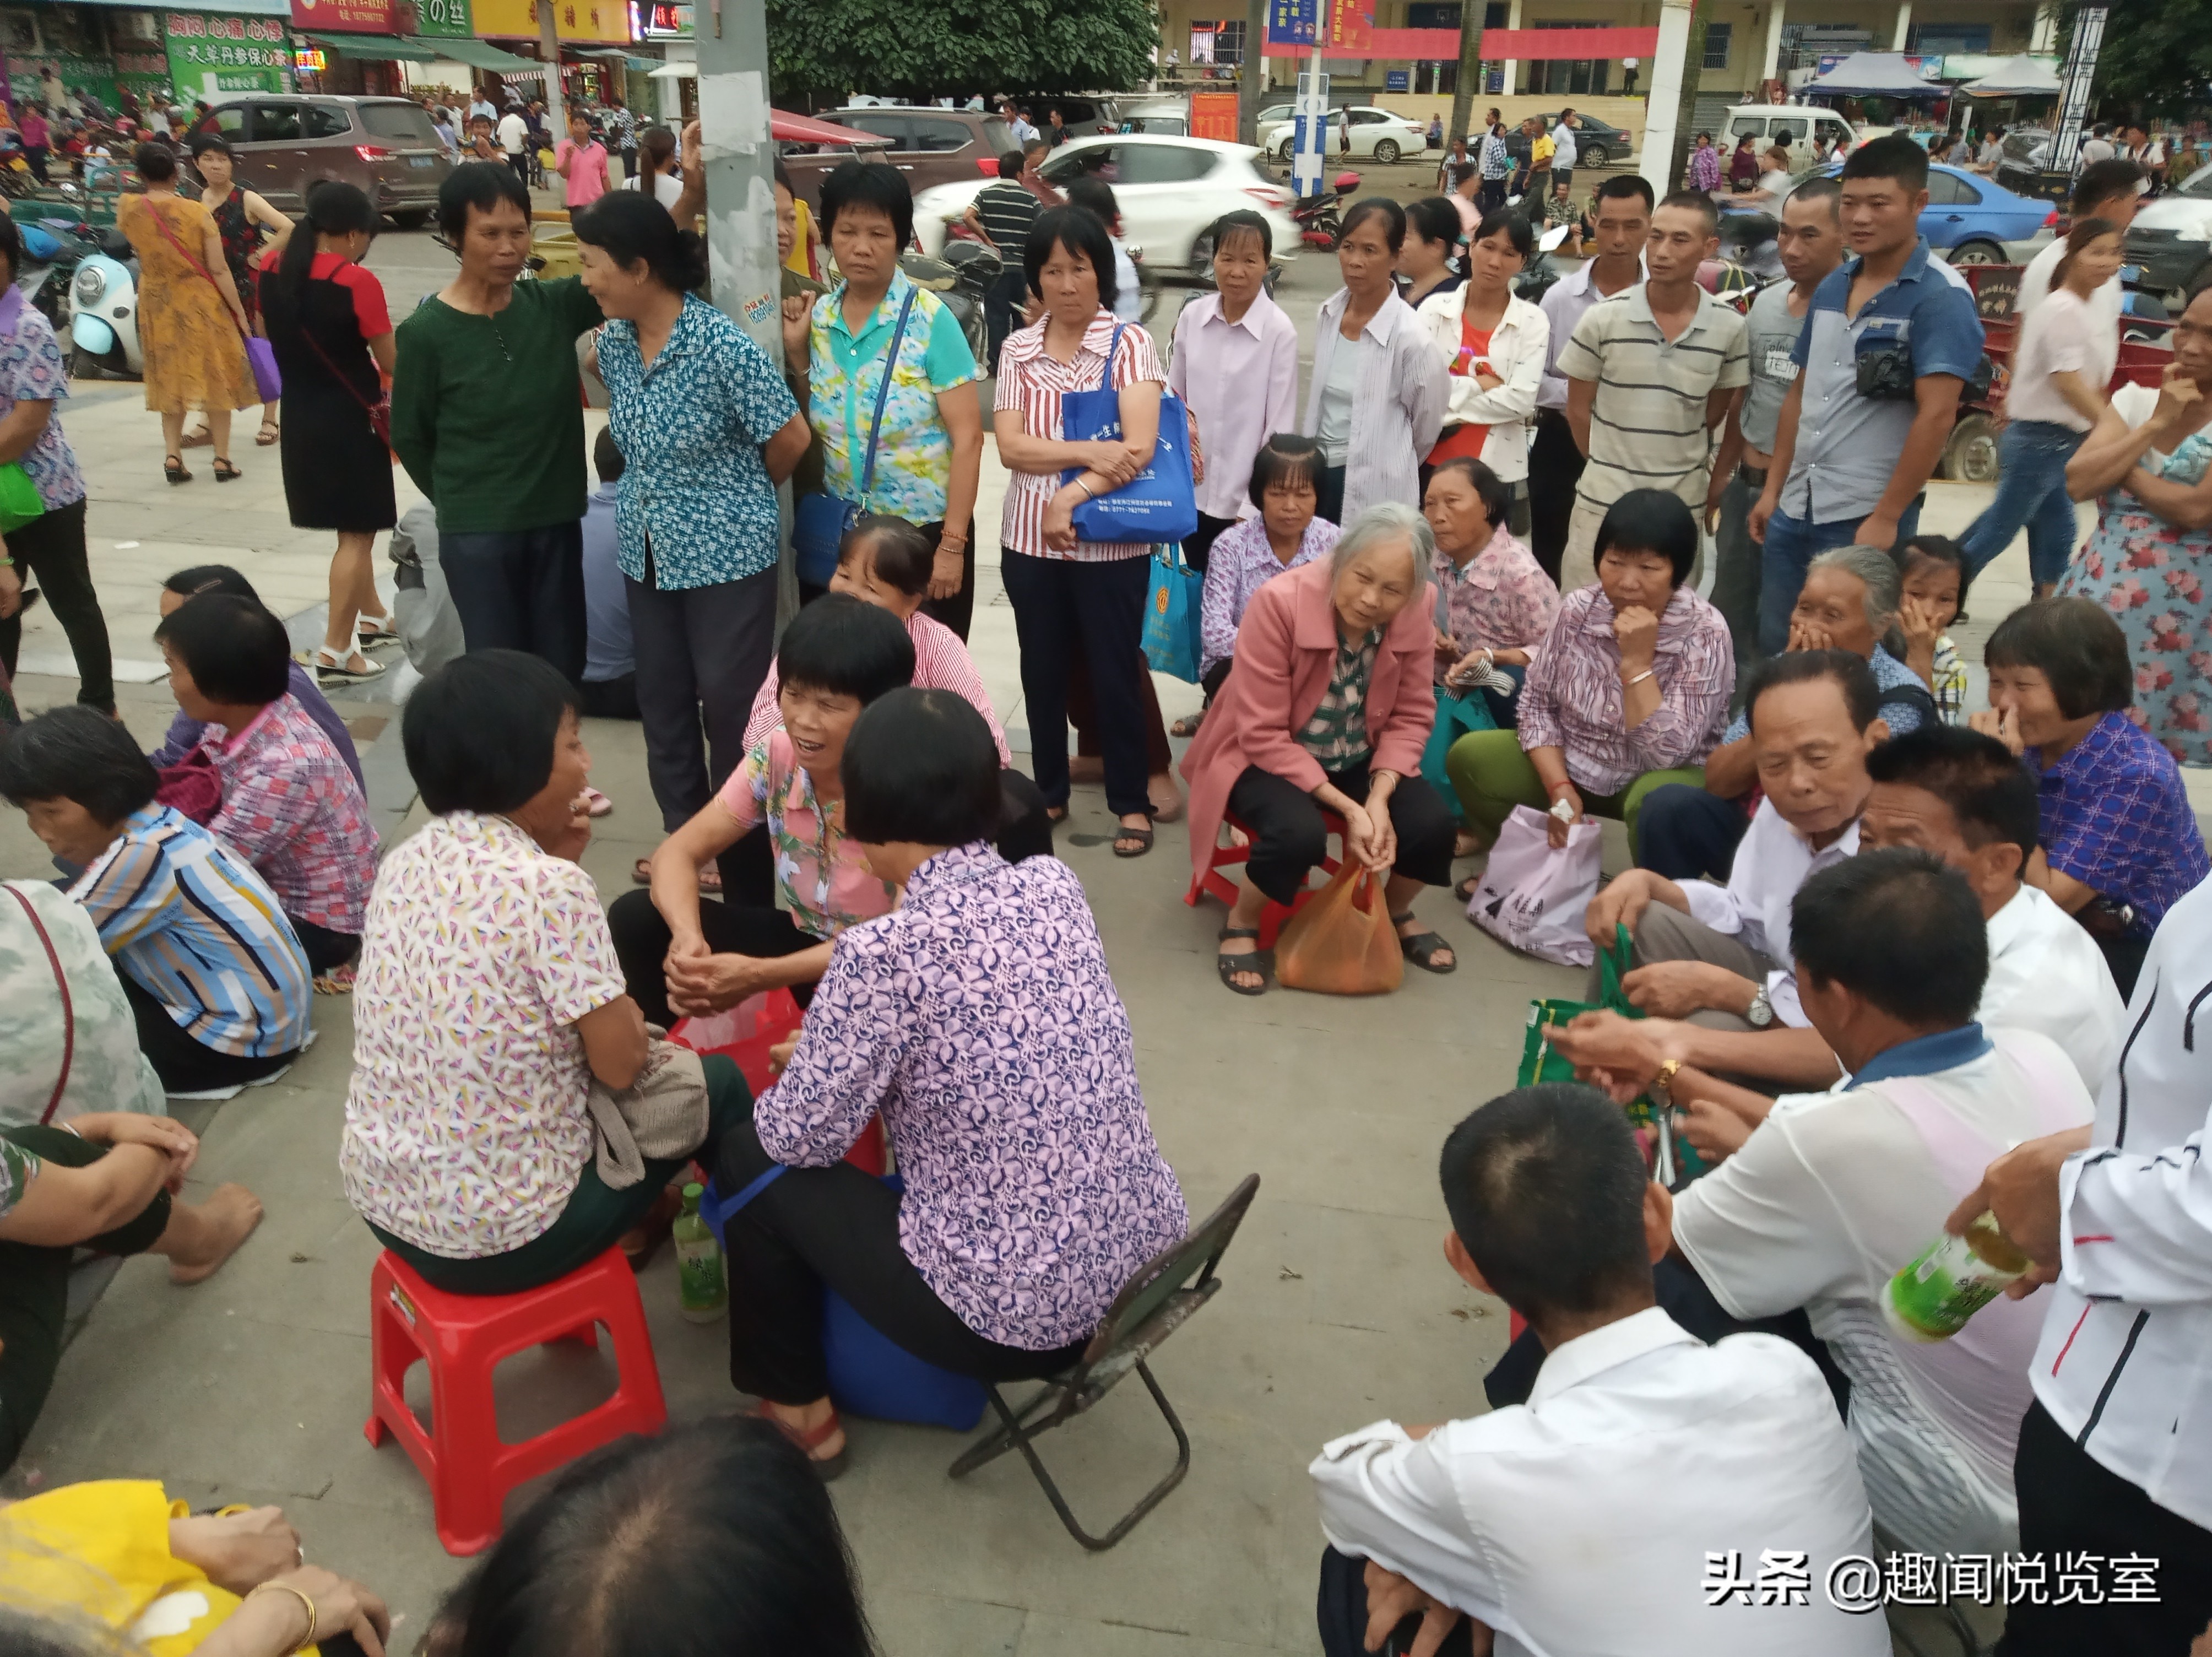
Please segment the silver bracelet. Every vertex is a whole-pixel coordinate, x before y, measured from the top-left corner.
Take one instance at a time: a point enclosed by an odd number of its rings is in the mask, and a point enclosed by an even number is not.
[[[1632,688],[1647,679],[1653,678],[1656,668],[1648,668],[1642,673],[1625,683],[1624,689]]]

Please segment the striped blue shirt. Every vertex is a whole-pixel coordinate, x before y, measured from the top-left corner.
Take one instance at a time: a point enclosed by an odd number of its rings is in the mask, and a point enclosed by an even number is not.
[[[306,957],[273,892],[247,862],[205,829],[171,808],[151,803],[125,819],[118,839],[84,871],[70,892],[86,909],[117,968],[161,1002],[180,1028],[204,1046],[238,1057],[265,1057],[298,1051],[309,1036],[312,981]]]

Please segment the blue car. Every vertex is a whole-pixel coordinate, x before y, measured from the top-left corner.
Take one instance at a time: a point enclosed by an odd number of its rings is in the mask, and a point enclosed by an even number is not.
[[[2046,226],[2056,226],[2056,215],[2051,203],[2012,193],[1986,177],[1940,163],[1928,168],[1929,204],[1919,216],[1918,228],[1932,248],[1953,265],[2006,265],[2016,263],[2006,244],[2027,241]],[[1743,210],[1779,214],[1779,202],[1750,204]],[[1802,176],[1839,177],[1842,166],[1832,164]],[[1734,205],[1723,200],[1724,212]]]

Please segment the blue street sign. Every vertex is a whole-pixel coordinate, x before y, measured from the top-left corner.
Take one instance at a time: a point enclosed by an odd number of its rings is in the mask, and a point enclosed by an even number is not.
[[[1319,21],[1320,0],[1269,0],[1267,38],[1274,43],[1308,46],[1315,43]]]
[[[1410,92],[1410,71],[1404,70],[1386,71],[1386,92],[1404,94]]]

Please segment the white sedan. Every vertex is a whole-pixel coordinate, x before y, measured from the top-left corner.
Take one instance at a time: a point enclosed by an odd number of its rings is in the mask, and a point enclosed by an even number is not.
[[[1123,240],[1143,249],[1147,269],[1200,273],[1211,263],[1208,230],[1224,213],[1240,209],[1261,211],[1272,225],[1273,258],[1279,264],[1295,258],[1299,233],[1288,215],[1291,193],[1260,171],[1253,147],[1201,138],[1144,134],[1118,134],[1074,139],[1054,151],[1041,170],[1048,181],[1062,187],[1085,171],[1096,172],[1111,186],[1122,221]],[[940,254],[950,222],[957,222],[988,180],[927,187],[915,198],[915,232],[921,253]]]
[[[1392,164],[1404,155],[1419,155],[1427,149],[1426,127],[1386,110],[1366,106],[1330,110],[1326,154],[1332,158],[1343,154],[1344,134],[1348,122],[1351,155]],[[1286,119],[1271,125],[1263,125],[1261,135],[1261,147],[1286,161],[1291,159],[1295,142],[1295,120]]]

